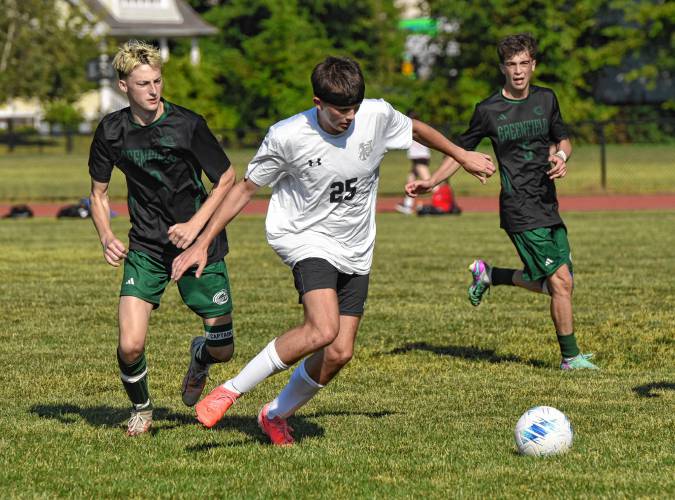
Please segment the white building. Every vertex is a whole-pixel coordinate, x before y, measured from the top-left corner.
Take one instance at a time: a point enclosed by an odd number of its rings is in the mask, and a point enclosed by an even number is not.
[[[134,38],[157,42],[164,60],[169,60],[169,39],[189,38],[191,42],[190,58],[193,64],[198,64],[200,59],[198,37],[216,34],[218,30],[204,21],[184,0],[70,0],[85,8],[95,23],[95,34],[108,41],[112,39],[119,44],[126,40]],[[76,104],[89,123],[103,115],[128,105],[126,97],[118,92],[111,72],[109,55],[102,51],[96,68],[101,76],[99,80],[99,89],[84,93]],[[15,99],[0,107],[0,128],[6,128],[10,119],[15,126],[31,126],[44,131],[47,126],[42,122],[43,112],[40,103],[34,100]]]

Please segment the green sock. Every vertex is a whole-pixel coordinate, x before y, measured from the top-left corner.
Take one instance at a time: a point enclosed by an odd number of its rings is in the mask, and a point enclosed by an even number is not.
[[[135,361],[130,364],[126,364],[121,358],[117,351],[118,364],[121,371],[120,376],[126,392],[131,401],[136,409],[149,409],[152,407],[150,401],[147,377],[147,365],[144,353],[141,354]]]
[[[572,358],[578,355],[580,351],[577,345],[576,339],[574,333],[569,334],[571,335],[563,335],[557,334],[557,339],[560,347],[561,353],[563,358]]]

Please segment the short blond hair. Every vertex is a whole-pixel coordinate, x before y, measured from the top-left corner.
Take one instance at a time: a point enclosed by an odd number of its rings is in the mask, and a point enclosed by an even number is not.
[[[117,73],[120,80],[126,77],[137,67],[146,64],[154,68],[161,68],[162,61],[159,49],[143,41],[137,40],[130,40],[120,47],[112,62],[112,66]]]

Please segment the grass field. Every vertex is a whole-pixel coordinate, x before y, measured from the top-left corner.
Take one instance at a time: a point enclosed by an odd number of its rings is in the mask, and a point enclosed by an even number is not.
[[[576,328],[583,350],[596,352],[599,373],[560,373],[558,353],[545,298],[512,288],[497,287],[477,310],[466,299],[467,265],[477,254],[506,266],[519,264],[506,235],[499,231],[496,214],[466,214],[457,218],[421,219],[379,214],[378,239],[368,305],[354,361],[292,421],[299,443],[289,450],[267,446],[255,423],[255,414],[286,382],[288,374],[277,375],[243,398],[212,431],[200,427],[180,400],[179,387],[186,365],[189,340],[200,331],[199,323],[180,301],[175,286],[170,287],[159,310],[153,315],[148,345],[150,384],[156,407],[156,433],[133,439],[124,437],[122,426],[129,414],[115,359],[117,294],[122,272],[105,265],[90,221],[41,219],[0,221],[0,272],[3,277],[1,352],[0,485],[3,497],[207,497],[354,498],[543,497],[675,498],[675,284],[672,275],[675,252],[675,212],[567,214],[576,272]],[[231,363],[214,367],[208,388],[232,375],[273,336],[302,318],[289,272],[265,244],[262,216],[241,217],[229,228],[233,251],[227,258],[234,290],[237,353]],[[541,403],[556,407],[567,413],[575,429],[575,443],[569,454],[545,460],[516,455],[511,431],[522,411]],[[113,219],[117,233],[126,233],[128,220]]]
[[[82,142],[73,155],[66,155],[61,151],[50,150],[42,154],[21,149],[14,153],[0,155],[0,201],[10,202],[47,201],[76,201],[88,194],[90,181],[87,166],[87,143]],[[675,145],[633,145],[608,145],[607,155],[608,171],[607,176],[607,193],[670,193],[675,191]],[[581,145],[575,148],[574,157],[570,162],[568,176],[557,184],[561,195],[601,193],[599,147],[594,145]],[[380,195],[401,195],[410,165],[403,152],[392,152],[386,156],[381,168]],[[461,171],[452,180],[458,196],[476,195],[495,196],[499,190],[498,178],[483,186]],[[227,150],[228,154],[237,169],[238,176],[242,175],[248,162],[254,154],[255,150]],[[122,174],[116,168],[111,182],[110,193],[115,200],[126,200],[126,187]],[[432,168],[437,168],[441,157],[434,157]]]

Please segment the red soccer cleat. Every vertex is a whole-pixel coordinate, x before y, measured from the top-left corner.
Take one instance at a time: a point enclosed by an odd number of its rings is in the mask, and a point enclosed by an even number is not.
[[[268,418],[269,403],[263,407],[258,416],[258,424],[261,429],[269,438],[274,445],[279,446],[289,446],[293,445],[295,441],[291,433],[294,430],[288,424],[286,419],[280,417],[276,417],[271,419]]]
[[[227,411],[235,402],[240,395],[228,390],[221,385],[217,387],[213,390],[195,406],[196,415],[198,420],[207,428],[213,427],[224,415]]]

